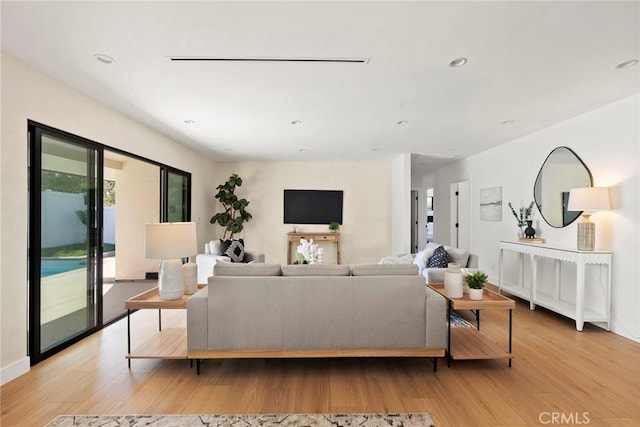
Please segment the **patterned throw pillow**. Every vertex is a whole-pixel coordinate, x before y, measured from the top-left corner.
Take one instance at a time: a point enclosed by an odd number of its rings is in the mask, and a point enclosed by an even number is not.
[[[245,252],[243,238],[238,240],[221,240],[221,252],[230,258],[232,262],[240,263],[245,262]]]
[[[449,258],[445,249],[443,246],[439,246],[434,252],[427,264],[427,268],[448,268]]]

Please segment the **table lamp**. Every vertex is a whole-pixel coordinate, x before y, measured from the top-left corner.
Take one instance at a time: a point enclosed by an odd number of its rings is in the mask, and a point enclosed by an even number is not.
[[[572,189],[570,191],[567,211],[583,211],[582,215],[583,219],[578,224],[577,250],[592,251],[595,249],[595,224],[590,221],[590,211],[610,209],[610,202],[608,188],[604,187],[585,187]]]
[[[160,299],[173,300],[181,298],[184,293],[182,266],[182,258],[195,255],[197,251],[196,227],[194,222],[177,222],[173,223],[160,223],[146,224],[145,245],[145,258],[150,259],[159,259],[158,283]]]

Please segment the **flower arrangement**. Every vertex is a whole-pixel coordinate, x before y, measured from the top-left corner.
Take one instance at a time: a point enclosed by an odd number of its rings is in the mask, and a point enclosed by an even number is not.
[[[534,204],[533,200],[527,208],[520,207],[518,216],[510,201],[508,204],[509,208],[510,208],[513,215],[516,218],[518,226],[521,228],[527,226],[527,221],[531,215]]]
[[[294,264],[311,264],[315,263],[317,259],[318,245],[313,243],[313,239],[307,240],[301,237],[300,244],[297,248],[296,261],[295,259]]]

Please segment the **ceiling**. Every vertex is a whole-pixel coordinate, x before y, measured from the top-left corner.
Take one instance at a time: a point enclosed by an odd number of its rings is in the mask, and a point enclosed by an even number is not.
[[[1,2],[2,50],[132,118],[215,159],[233,161],[256,160],[290,161],[387,159],[399,153],[413,153],[414,168],[430,168],[477,153],[640,91],[640,66],[618,69],[617,64],[640,57],[640,2],[626,2],[306,2]],[[169,57],[197,57],[262,60],[258,61],[172,61]],[[359,59],[363,62],[262,61],[266,59]],[[454,68],[448,64],[459,56],[469,59],[465,66]],[[116,60],[111,65],[97,61],[95,54],[107,55]]]

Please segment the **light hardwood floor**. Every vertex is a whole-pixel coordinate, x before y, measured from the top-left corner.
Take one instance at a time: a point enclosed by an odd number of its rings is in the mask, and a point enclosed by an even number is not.
[[[514,315],[514,361],[511,369],[505,360],[477,361],[456,361],[449,369],[442,359],[434,375],[430,361],[423,359],[322,359],[298,360],[230,360],[205,362],[200,376],[183,360],[133,360],[129,371],[126,361],[126,320],[118,322],[33,368],[30,372],[3,386],[0,391],[2,427],[19,426],[41,426],[59,414],[194,413],[429,412],[438,426],[499,426],[560,425],[625,426],[640,426],[640,344],[587,324],[583,332],[577,332],[572,321],[541,309],[531,312],[525,303],[518,302]],[[483,311],[482,329],[497,336],[499,343],[506,345],[507,311]],[[141,310],[133,315],[134,343],[157,329],[157,311]],[[163,311],[163,327],[183,325],[185,321],[183,310]]]

